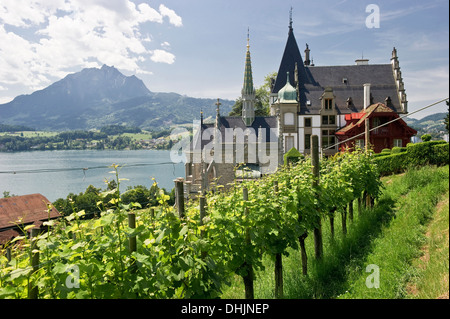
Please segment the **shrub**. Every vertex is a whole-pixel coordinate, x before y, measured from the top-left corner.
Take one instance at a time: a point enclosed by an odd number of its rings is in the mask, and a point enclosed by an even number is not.
[[[421,140],[424,142],[427,142],[431,140],[431,138],[432,138],[430,134],[424,134],[421,136]]]
[[[408,157],[406,152],[399,153],[390,155],[382,156],[375,158],[374,160],[377,165],[380,175],[387,175],[395,173],[399,173],[405,170],[408,166]]]
[[[399,153],[406,152],[407,148],[406,150],[406,147],[393,147],[391,151],[391,154],[395,154]]]
[[[385,148],[387,149],[383,149],[381,152],[381,153],[386,154],[390,154],[391,153],[391,149]]]
[[[284,164],[287,165],[291,163],[297,163],[302,159],[304,159],[304,157],[297,149],[293,147],[284,155]]]
[[[441,166],[442,165],[448,165],[449,163],[449,143],[444,143],[446,144],[441,144],[433,145],[433,164]]]
[[[408,144],[407,147],[408,160],[411,165],[418,166],[430,164],[435,164],[436,160],[434,158],[434,153],[433,146],[440,144],[448,144],[444,141],[430,141],[414,144]]]
[[[374,154],[374,160],[377,165],[381,175],[386,175],[400,172],[406,170],[409,166],[438,165],[440,166],[449,164],[449,144],[444,141],[428,141],[430,142],[416,143],[418,144],[409,143],[406,148],[402,147],[393,148],[390,156],[386,151],[378,154]]]

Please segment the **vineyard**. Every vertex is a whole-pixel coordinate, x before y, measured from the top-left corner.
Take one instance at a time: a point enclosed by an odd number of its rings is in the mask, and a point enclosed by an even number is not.
[[[297,271],[307,275],[307,258],[323,259],[322,222],[328,219],[334,234],[334,216],[342,213],[342,231],[346,232],[346,219],[353,220],[353,202],[358,201],[357,207],[372,204],[382,191],[379,175],[369,153],[357,152],[339,154],[329,159],[318,160],[313,158],[307,158],[299,163],[282,167],[278,172],[260,179],[238,183],[226,191],[217,186],[215,190],[196,200],[177,200],[176,208],[167,204],[168,196],[161,192],[158,198],[159,206],[142,210],[139,204],[123,204],[120,198],[120,166],[112,165],[118,188],[103,193],[102,196],[113,196],[105,208],[100,200],[101,215],[87,220],[82,210],[59,220],[45,222],[50,231],[43,233],[32,227],[30,239],[25,236],[17,237],[0,252],[0,298],[218,298],[233,276],[238,275],[244,282],[246,298],[254,298],[253,283],[256,271],[261,270],[263,257],[268,254],[275,259],[275,297],[283,298],[283,257],[290,249],[301,250],[302,262]],[[304,246],[307,235],[314,238],[315,256],[308,256]]]

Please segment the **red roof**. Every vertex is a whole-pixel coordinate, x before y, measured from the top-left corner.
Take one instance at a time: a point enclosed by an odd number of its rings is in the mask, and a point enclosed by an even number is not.
[[[0,231],[0,246],[1,244],[5,244],[7,243],[16,237],[20,235],[19,234],[16,230],[10,229],[4,231]]]
[[[399,117],[397,113],[383,103],[376,103],[371,105],[361,112],[357,113],[347,114],[345,118],[348,121],[353,120],[357,120],[350,123],[338,130],[335,134],[338,135],[347,135],[347,132],[351,131],[356,127],[360,127],[365,125],[365,119],[370,118],[374,116],[383,116],[390,115],[396,118]],[[407,126],[406,122],[401,119],[400,118],[397,122],[402,125],[406,127],[410,130],[413,135],[417,133],[415,130]]]
[[[46,197],[40,194],[30,194],[32,195],[17,196],[0,199],[0,230],[4,229],[13,228],[18,224],[31,224],[37,222],[38,225],[40,222],[60,217],[61,215]],[[50,212],[48,212],[47,204],[50,205]]]

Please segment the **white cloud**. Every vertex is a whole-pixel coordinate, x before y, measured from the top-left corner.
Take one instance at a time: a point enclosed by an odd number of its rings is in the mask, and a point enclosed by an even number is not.
[[[164,50],[163,50],[158,49],[153,51],[151,58],[152,61],[162,63],[173,64],[175,60],[175,56],[171,53]]]
[[[104,63],[128,71],[144,74],[152,73],[141,69],[140,64],[148,59],[154,62],[172,64],[175,60],[175,55],[163,50],[153,50],[147,46],[151,45],[151,35],[141,29],[141,25],[146,22],[164,24],[164,17],[168,17],[169,23],[175,26],[182,26],[182,19],[172,10],[163,5],[159,6],[158,10],[152,8],[146,3],[135,4],[130,0],[2,0],[0,7],[0,75],[0,84],[23,84],[32,89],[40,88],[49,84],[56,78],[61,78],[71,70],[87,67],[100,66]],[[27,30],[35,31],[33,38]]]
[[[170,23],[178,27],[182,26],[182,18],[175,13],[176,12],[172,10],[161,4],[159,7],[159,11],[160,11],[162,16],[165,16],[169,18]]]
[[[163,23],[163,16],[156,10],[152,8],[147,4],[146,3],[138,4],[138,8],[141,14],[140,17],[140,22],[149,21],[161,23]]]

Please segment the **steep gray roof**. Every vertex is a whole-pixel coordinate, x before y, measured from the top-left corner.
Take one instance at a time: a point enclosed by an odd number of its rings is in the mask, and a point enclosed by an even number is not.
[[[298,73],[300,86],[304,84],[311,83],[311,79],[307,72],[302,59],[292,28],[289,28],[288,38],[278,71],[278,75],[275,81],[274,85],[272,89],[272,93],[276,93],[286,85],[287,76],[287,72],[289,72],[289,79],[291,84],[295,84],[295,65],[297,64]]]
[[[402,112],[391,64],[388,64],[368,65],[328,66],[313,66],[307,67],[307,71],[315,81],[310,84],[305,84],[304,89],[304,94],[300,94],[307,100],[301,102],[301,114],[318,114],[321,108],[321,102],[320,98],[326,87],[331,87],[335,96],[335,106],[339,113],[343,114],[355,112],[359,112],[363,109],[364,93],[364,83],[371,83],[370,90],[374,102],[380,102],[385,103],[386,98],[390,97],[391,103],[387,105],[395,112]],[[353,106],[347,107],[347,98],[351,98],[353,102]],[[309,99],[311,105],[304,107]],[[342,82],[346,78],[346,83]]]
[[[272,88],[272,93],[276,93],[286,85],[287,72],[289,72],[290,83],[294,83],[295,65],[297,64],[299,82],[300,98],[300,114],[319,114],[321,107],[321,102],[320,98],[327,87],[331,87],[335,96],[335,105],[338,112],[342,114],[355,112],[359,112],[363,109],[364,93],[364,83],[370,83],[374,103],[381,102],[386,104],[386,98],[390,96],[391,102],[387,104],[392,110],[398,113],[402,111],[392,67],[391,64],[357,65],[335,66],[304,66],[303,60],[298,47],[292,28],[290,28],[287,41],[278,72],[278,75]],[[347,106],[347,99],[351,97],[354,105],[349,108]],[[347,78],[347,83],[343,83],[343,78]],[[306,105],[309,100],[311,105]]]
[[[225,128],[239,128],[244,131],[248,128],[252,129],[256,132],[256,137],[259,138],[259,128],[265,129],[265,136],[261,137],[268,142],[270,141],[274,142],[278,140],[274,135],[278,127],[278,121],[276,116],[257,116],[253,122],[252,125],[247,127],[244,122],[240,116],[226,116],[224,117],[220,117],[220,130],[223,136],[225,136]],[[273,131],[270,130],[272,127]]]

